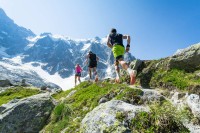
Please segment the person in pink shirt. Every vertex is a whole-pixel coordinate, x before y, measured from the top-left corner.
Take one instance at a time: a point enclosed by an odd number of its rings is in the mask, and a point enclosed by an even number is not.
[[[76,64],[75,71],[75,85],[76,87],[77,77],[80,84],[81,80],[80,80],[82,69],[79,64]]]

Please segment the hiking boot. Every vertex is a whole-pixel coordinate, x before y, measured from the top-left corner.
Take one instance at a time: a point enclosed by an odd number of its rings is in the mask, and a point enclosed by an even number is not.
[[[132,72],[130,74],[130,85],[134,85],[134,84],[136,80],[137,71],[136,70],[132,70]]]

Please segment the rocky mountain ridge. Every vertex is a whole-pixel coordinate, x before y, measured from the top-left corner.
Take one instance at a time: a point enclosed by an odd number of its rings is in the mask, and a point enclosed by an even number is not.
[[[31,88],[21,88],[21,86],[13,87],[7,87],[4,91],[0,91],[0,132],[37,132],[44,133],[49,132],[58,133],[63,132],[97,133],[101,132],[106,133],[118,132],[116,133],[152,132],[156,133],[165,132],[175,132],[196,133],[200,132],[200,96],[200,67],[200,45],[196,44],[178,52],[172,56],[162,59],[145,61],[135,60],[130,63],[130,67],[138,71],[136,86],[128,86],[129,78],[125,71],[121,71],[121,84],[116,84],[112,78],[105,79],[96,83],[86,81],[77,86],[66,91],[52,93]],[[29,39],[27,45],[18,51],[24,51],[19,57],[21,64],[16,63],[13,59],[13,55],[9,53],[9,47],[5,47],[1,42],[2,56],[0,66],[2,74],[12,75],[16,72],[10,70],[9,65],[16,67],[16,68],[23,64],[30,64],[36,67],[41,66],[45,70],[52,74],[59,73],[62,77],[69,76],[72,70],[65,70],[64,64],[65,60],[72,59],[68,61],[70,66],[74,66],[74,61],[83,63],[84,56],[88,50],[92,50],[101,55],[100,70],[103,78],[108,73],[107,69],[110,69],[110,59],[114,58],[110,55],[109,50],[102,42],[103,40],[98,38],[86,40],[73,40],[45,33],[39,36],[35,36]],[[35,79],[35,72],[26,71],[20,69],[17,75],[20,80],[22,74],[23,77],[30,75],[30,79]],[[108,50],[107,52],[98,50],[100,49]],[[67,53],[70,58],[64,58]],[[73,58],[77,56],[83,58]]]
[[[45,80],[46,75],[42,75],[40,71],[45,71],[51,76],[57,75],[61,80],[65,81],[65,79],[71,79],[72,76],[74,76],[74,66],[78,63],[83,67],[83,71],[82,76],[87,79],[88,75],[87,71],[87,64],[85,64],[86,57],[89,51],[93,51],[101,59],[98,63],[98,74],[100,78],[110,77],[114,77],[114,70],[110,68],[113,67],[114,58],[112,54],[111,49],[106,46],[106,39],[104,38],[95,37],[90,39],[72,39],[68,37],[61,35],[54,35],[50,33],[43,33],[37,36],[31,31],[15,24],[13,20],[8,17],[2,9],[0,9],[0,63],[5,65],[5,60],[8,62],[12,62],[12,64],[18,64],[18,66],[30,65],[30,68],[40,68],[39,72],[32,69],[29,71],[35,71],[33,75],[39,79]],[[32,77],[29,74],[25,76],[14,76],[9,72],[3,77],[8,79],[11,77],[22,80],[23,78],[30,81]],[[62,87],[65,86],[67,87],[62,89],[70,89],[66,86],[73,86],[68,84],[64,85],[58,84],[62,81],[58,81],[60,82],[54,83]],[[126,56],[129,61],[135,58],[128,52]],[[24,70],[19,68],[17,72],[16,69],[11,71],[15,75],[21,71]],[[40,85],[45,83],[41,81]],[[34,82],[28,82],[32,84]],[[6,71],[2,69],[1,71]]]

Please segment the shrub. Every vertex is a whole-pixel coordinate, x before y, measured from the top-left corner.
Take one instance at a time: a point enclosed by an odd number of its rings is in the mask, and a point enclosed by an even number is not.
[[[71,116],[72,111],[70,107],[66,104],[62,103],[58,104],[54,109],[53,112],[52,116],[53,114],[52,118],[52,122],[57,122],[64,119],[69,119],[70,114]]]

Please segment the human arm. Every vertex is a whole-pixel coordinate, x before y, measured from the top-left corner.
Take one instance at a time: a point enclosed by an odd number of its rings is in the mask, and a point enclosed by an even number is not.
[[[96,57],[96,60],[99,61],[99,59],[100,58]]]
[[[126,51],[127,53],[130,49],[130,43],[131,39],[129,35],[123,35],[123,39],[127,39],[127,42]]]
[[[111,39],[110,38],[108,34],[107,39],[107,46],[111,48],[113,47],[111,43],[110,42]]]
[[[75,73],[77,73],[77,67],[75,67]]]
[[[87,55],[86,58],[85,64],[88,64],[89,55]]]

